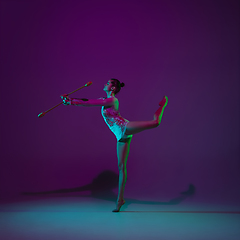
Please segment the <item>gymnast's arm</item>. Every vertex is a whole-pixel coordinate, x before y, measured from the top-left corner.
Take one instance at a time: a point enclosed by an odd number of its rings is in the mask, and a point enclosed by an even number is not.
[[[109,98],[91,99],[87,99],[69,98],[68,96],[64,95],[62,95],[63,103],[64,105],[87,106],[85,107],[97,106],[109,106],[109,107],[114,105],[117,100],[116,98]]]

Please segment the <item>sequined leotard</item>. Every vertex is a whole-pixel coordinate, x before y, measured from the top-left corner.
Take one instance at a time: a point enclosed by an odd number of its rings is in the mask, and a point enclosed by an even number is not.
[[[105,108],[107,107],[102,106],[101,112],[104,119],[106,123],[110,129],[115,135],[118,141],[121,139],[131,138],[133,136],[131,135],[126,135],[125,136],[126,126],[129,121],[121,116],[119,112],[112,107]]]

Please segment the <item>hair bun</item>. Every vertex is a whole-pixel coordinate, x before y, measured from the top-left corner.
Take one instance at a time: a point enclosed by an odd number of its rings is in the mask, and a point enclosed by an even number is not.
[[[120,86],[123,87],[126,85],[124,83],[120,83]]]

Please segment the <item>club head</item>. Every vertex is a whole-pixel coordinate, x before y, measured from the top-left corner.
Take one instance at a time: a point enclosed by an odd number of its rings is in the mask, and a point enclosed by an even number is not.
[[[85,87],[88,86],[89,86],[93,83],[91,81],[87,83],[86,82]]]
[[[45,114],[45,112],[43,112],[39,114],[38,117],[40,118],[44,116]]]

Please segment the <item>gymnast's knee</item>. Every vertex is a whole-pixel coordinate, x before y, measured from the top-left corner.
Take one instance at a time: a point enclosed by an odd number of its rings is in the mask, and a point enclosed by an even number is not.
[[[120,163],[119,162],[118,167],[119,172],[122,171],[124,171],[124,164],[122,163]]]
[[[121,162],[119,163],[118,164],[118,168],[119,172],[123,172],[121,173],[126,174],[127,170],[126,168],[126,164],[125,164]]]
[[[161,120],[157,119],[156,119],[153,124],[153,128],[155,128],[159,126],[161,122]]]

